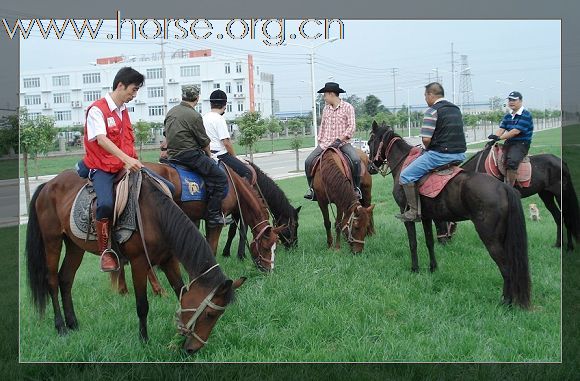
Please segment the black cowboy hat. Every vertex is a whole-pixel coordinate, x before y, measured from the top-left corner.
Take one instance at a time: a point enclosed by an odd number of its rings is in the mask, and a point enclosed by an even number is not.
[[[341,93],[345,93],[346,91],[340,88],[338,83],[331,82],[327,82],[323,88],[317,91],[317,93],[334,92],[339,94]]]

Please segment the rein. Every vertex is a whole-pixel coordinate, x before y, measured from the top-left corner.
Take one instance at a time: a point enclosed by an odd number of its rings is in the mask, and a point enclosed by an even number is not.
[[[194,332],[194,327],[197,320],[208,306],[213,309],[219,311],[223,311],[227,307],[217,305],[211,301],[218,289],[219,285],[212,289],[212,290],[204,299],[197,308],[188,308],[186,309],[181,307],[181,302],[183,295],[183,290],[189,291],[192,284],[215,268],[219,266],[217,263],[192,280],[187,286],[185,285],[181,288],[178,303],[178,307],[176,313],[176,320],[178,329],[181,335],[185,336],[189,335],[193,337],[204,345],[208,344]],[[185,325],[183,323],[180,314],[184,312],[195,312]]]
[[[354,221],[358,220],[358,217],[355,216],[355,211],[362,207],[359,202],[360,201],[356,201],[346,210],[350,210],[353,206],[355,208],[354,209],[351,213],[347,222],[342,228],[341,231],[347,230],[347,241],[350,243],[354,243],[365,244],[364,240],[359,240],[355,239],[352,235],[352,229]],[[355,205],[358,204],[360,205]]]
[[[380,174],[385,177],[393,172],[404,160],[408,155],[402,155],[400,159],[394,164],[396,165],[391,166],[388,161],[388,157],[395,142],[403,138],[396,136],[390,140],[386,148],[385,152],[384,159],[381,159],[381,153],[384,142],[385,137],[388,131],[382,135],[380,139],[381,139],[377,152],[373,161],[382,161],[383,163],[379,169]],[[385,164],[391,171],[381,169]]]

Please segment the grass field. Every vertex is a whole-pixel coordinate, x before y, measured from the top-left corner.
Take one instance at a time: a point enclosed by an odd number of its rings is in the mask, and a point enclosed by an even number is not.
[[[78,273],[72,293],[81,329],[60,338],[55,332],[51,307],[42,319],[33,311],[27,290],[23,249],[26,227],[20,227],[20,361],[197,361],[207,362],[370,361],[414,361],[557,362],[561,360],[561,252],[553,247],[556,226],[546,215],[537,223],[528,222],[529,257],[532,280],[532,310],[507,309],[500,304],[502,281],[498,270],[479,240],[471,222],[461,223],[453,242],[447,246],[436,246],[440,268],[433,274],[428,273],[428,259],[423,237],[419,234],[420,274],[410,274],[410,258],[404,226],[392,216],[397,210],[391,195],[392,179],[374,176],[373,194],[377,235],[368,238],[363,254],[353,257],[344,246],[339,253],[326,248],[321,216],[316,203],[307,202],[301,198],[306,186],[303,177],[278,182],[295,206],[302,205],[298,247],[292,251],[277,250],[276,271],[269,275],[260,274],[249,260],[241,262],[235,258],[217,257],[225,272],[232,278],[247,276],[249,280],[238,290],[236,302],[229,307],[216,326],[207,346],[194,356],[188,357],[179,350],[180,341],[173,323],[176,301],[174,296],[150,297],[149,324],[150,343],[143,345],[137,337],[138,323],[133,296],[119,297],[110,290],[107,274],[99,273],[97,256],[87,255]],[[560,129],[537,133],[531,153],[560,152]],[[529,197],[523,204],[534,202],[543,205],[538,197]],[[164,286],[169,288],[164,276],[159,276]]]

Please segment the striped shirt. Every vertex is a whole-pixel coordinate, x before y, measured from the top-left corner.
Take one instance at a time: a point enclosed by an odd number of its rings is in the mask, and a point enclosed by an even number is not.
[[[324,149],[330,145],[337,139],[343,136],[348,138],[347,143],[353,136],[356,128],[354,107],[350,104],[342,100],[341,100],[337,107],[335,108],[328,104],[324,107],[318,138],[318,142],[321,148]]]
[[[432,138],[436,127],[437,119],[437,110],[431,107],[429,107],[424,113],[423,123],[421,129],[420,133],[420,137]],[[438,98],[434,103],[434,104],[441,101],[446,100],[443,98]]]
[[[511,138],[506,141],[532,141],[533,130],[534,128],[532,116],[530,112],[522,106],[519,110],[514,113],[507,113],[504,117],[500,124],[500,128],[504,129],[507,131],[514,129],[514,128],[520,130],[520,133],[514,137]]]

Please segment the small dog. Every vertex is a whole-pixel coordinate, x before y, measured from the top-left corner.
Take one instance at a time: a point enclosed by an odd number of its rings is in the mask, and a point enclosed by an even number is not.
[[[529,206],[530,219],[533,221],[539,221],[540,219],[540,212],[537,206],[538,205],[534,203],[530,203]]]

